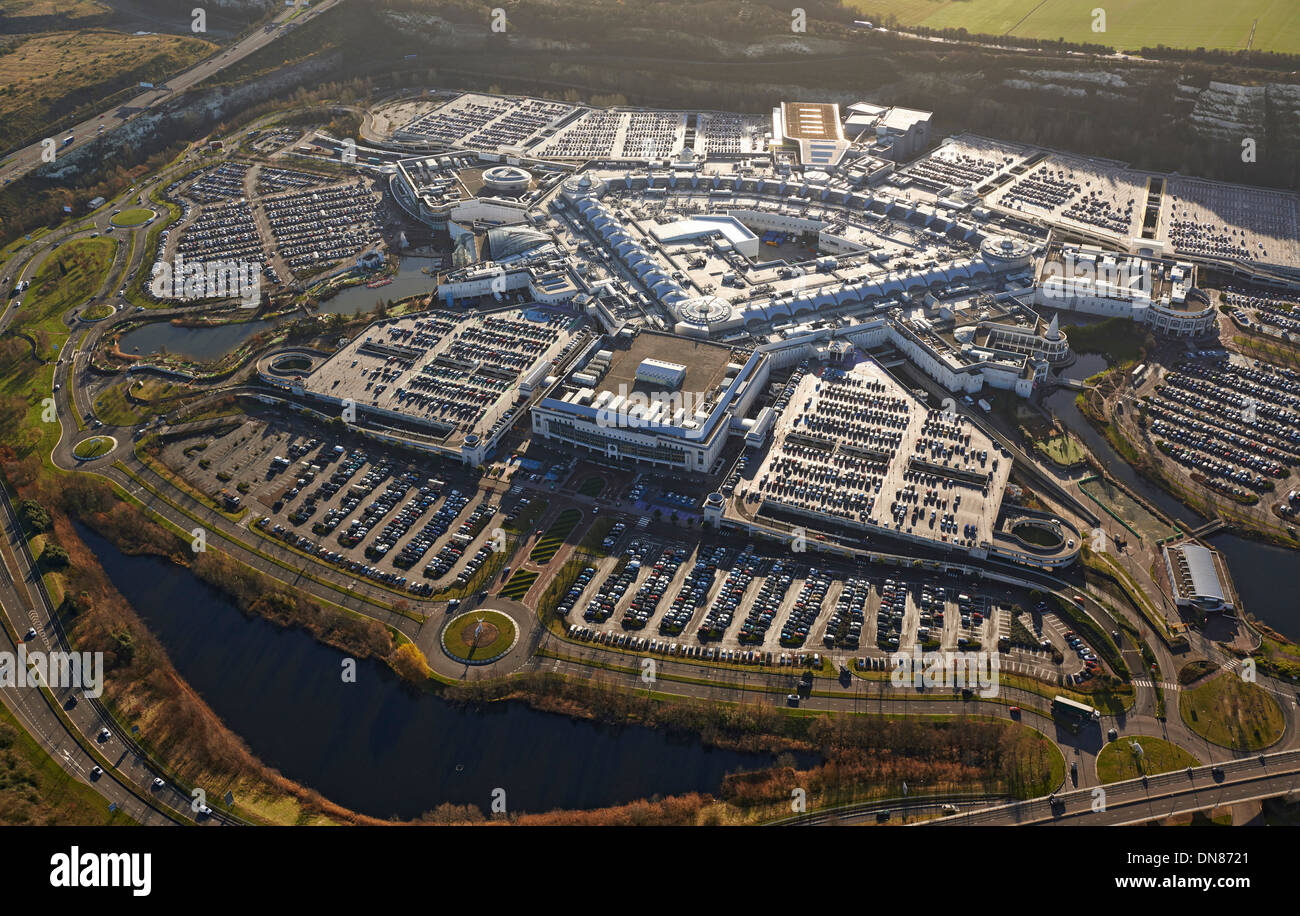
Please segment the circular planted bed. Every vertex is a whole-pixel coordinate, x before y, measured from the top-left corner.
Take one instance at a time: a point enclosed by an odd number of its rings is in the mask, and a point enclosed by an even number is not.
[[[76,444],[73,449],[73,455],[79,460],[86,461],[101,457],[112,451],[117,445],[116,441],[112,436],[99,435],[87,438]]]
[[[518,639],[519,632],[514,620],[503,612],[491,610],[476,610],[454,617],[443,631],[441,641],[444,652],[453,659],[469,664],[480,665],[492,662],[506,655],[514,646]]]
[[[107,318],[113,315],[116,310],[112,305],[105,303],[98,303],[84,309],[78,316],[82,321],[99,321]]]
[[[110,219],[111,224],[120,228],[134,228],[145,224],[154,218],[155,214],[152,210],[145,208],[134,208],[125,210]]]

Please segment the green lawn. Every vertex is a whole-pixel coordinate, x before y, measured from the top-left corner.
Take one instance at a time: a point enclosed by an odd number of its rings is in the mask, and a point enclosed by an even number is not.
[[[538,572],[520,569],[514,572],[498,594],[503,597],[520,602],[539,576]]]
[[[155,215],[151,210],[144,208],[130,208],[111,218],[112,224],[119,227],[131,228],[143,225]]]
[[[934,29],[966,29],[972,33],[1000,35],[1009,33],[1021,37],[1099,44],[1130,50],[1162,44],[1168,47],[1244,49],[1249,41],[1252,49],[1295,53],[1300,51],[1300,7],[1291,0],[1250,0],[1227,7],[1213,0],[1112,0],[1106,3],[1089,4],[1070,0],[848,0],[847,4],[880,25],[889,25],[892,16],[898,27],[921,26]],[[1098,7],[1105,9],[1105,32],[1094,32],[1092,10]]]
[[[96,321],[106,319],[114,314],[114,308],[106,303],[97,303],[86,308],[79,313],[80,318],[87,321]]]
[[[1085,451],[1074,438],[1065,433],[1061,433],[1036,443],[1040,450],[1050,459],[1060,466],[1067,467],[1083,462],[1086,456]]]
[[[580,510],[570,508],[563,511],[539,539],[530,553],[529,558],[532,562],[544,565],[552,559],[582,517]]]
[[[1275,699],[1257,685],[1245,682],[1234,672],[1226,672],[1192,689],[1181,692],[1179,706],[1184,722],[1195,732],[1213,743],[1239,750],[1259,750],[1274,744],[1282,737],[1284,729],[1283,713]]]
[[[1198,760],[1184,749],[1159,737],[1139,735],[1135,736],[1124,736],[1107,744],[1098,755],[1097,764],[1098,777],[1102,783],[1110,783],[1135,778],[1143,774],[1154,775],[1201,765]],[[1142,748],[1142,757],[1138,757],[1130,744],[1135,741]]]
[[[110,426],[133,426],[141,422],[141,417],[135,406],[128,402],[125,396],[125,386],[130,382],[124,382],[110,386],[94,401],[94,410],[97,417]]]
[[[64,244],[48,255],[37,270],[0,348],[0,438],[20,455],[39,454],[45,462],[59,437],[60,424],[44,421],[46,399],[52,396],[55,352],[68,344],[69,330],[62,317],[68,309],[84,302],[101,286],[110,267],[116,242],[103,238],[78,240]],[[37,353],[33,357],[31,345],[18,337],[21,333],[37,340]]]
[[[89,460],[100,457],[111,451],[114,445],[113,438],[106,436],[95,436],[78,443],[73,450],[74,456],[81,460]]]
[[[597,497],[602,493],[606,486],[606,482],[603,477],[592,475],[583,480],[577,491],[582,495],[592,497]]]
[[[442,636],[443,645],[454,657],[468,661],[490,661],[510,648],[516,637],[517,629],[511,618],[499,612],[487,610],[478,610],[457,616],[449,623]],[[472,643],[481,621],[488,636],[494,636],[489,643],[478,645]]]
[[[24,295],[22,308],[14,321],[29,331],[43,330],[52,335],[67,332],[62,317],[66,311],[90,298],[102,285],[111,266],[117,243],[114,239],[102,238],[81,239],[65,243],[47,255],[32,279],[30,290]]]
[[[0,825],[54,825],[73,826],[134,824],[133,820],[121,811],[110,813],[107,802],[92,788],[67,773],[30,737],[7,709],[0,707]]]

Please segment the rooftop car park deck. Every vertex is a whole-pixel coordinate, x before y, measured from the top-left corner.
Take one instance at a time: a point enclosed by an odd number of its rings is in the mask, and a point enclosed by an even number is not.
[[[464,93],[417,117],[395,131],[394,136],[399,140],[421,142],[444,146],[463,146],[495,152],[500,147],[520,148],[546,128],[558,122],[576,110],[574,106],[548,100],[523,97],[501,97],[470,93]]]
[[[898,179],[906,179],[936,193],[948,188],[973,189],[981,185],[994,176],[1005,172],[1024,160],[1028,154],[1027,148],[969,135],[949,139],[928,155],[917,160],[897,173]]]
[[[674,155],[683,147],[688,116],[685,112],[641,110],[596,110],[592,109],[566,124],[553,135],[535,144],[529,151],[531,155],[554,158],[583,159],[609,158],[614,159],[663,159]]]
[[[1124,240],[1139,234],[1145,209],[1147,178],[1145,174],[1122,169],[1107,169],[1088,160],[1052,154],[1009,183],[1003,185],[987,197],[988,202],[1006,208],[1070,221]]]
[[[1175,176],[1166,180],[1160,219],[1162,230],[1160,237],[1167,239],[1179,253],[1203,257],[1300,268],[1300,198],[1293,192],[1225,184]]]
[[[928,409],[870,359],[847,371],[827,369],[820,375],[799,371],[792,380],[794,387],[777,420],[772,442],[748,485],[737,489],[737,498],[763,511],[784,511],[845,523],[862,530],[881,529],[885,532],[973,551],[992,541],[994,526],[1011,468],[1011,459],[959,414]]]
[[[471,436],[487,437],[512,415],[522,379],[545,371],[568,343],[575,323],[572,317],[537,310],[505,309],[473,314],[436,310],[375,322],[300,383],[305,393],[338,405],[354,403],[359,413],[371,413],[381,419],[403,422],[440,440],[448,448],[454,448]]]
[[[767,149],[771,127],[770,120],[764,116],[703,112],[697,116],[694,150],[697,156],[732,156],[764,153]]]

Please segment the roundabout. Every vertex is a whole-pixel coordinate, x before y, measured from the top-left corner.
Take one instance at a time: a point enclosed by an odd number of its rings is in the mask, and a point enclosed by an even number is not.
[[[106,303],[98,303],[85,309],[77,316],[81,321],[90,322],[95,322],[104,320],[115,314],[117,310],[113,305]]]
[[[72,449],[72,455],[80,461],[88,461],[96,459],[108,454],[116,448],[118,443],[114,437],[106,435],[96,435],[78,442]]]
[[[504,657],[517,643],[519,635],[518,627],[510,616],[500,611],[481,609],[455,616],[447,625],[443,631],[440,642],[444,653],[454,660],[472,665],[485,665]]]
[[[134,208],[125,210],[110,218],[110,223],[116,228],[135,228],[146,224],[153,220],[156,215],[152,210],[145,208]]]

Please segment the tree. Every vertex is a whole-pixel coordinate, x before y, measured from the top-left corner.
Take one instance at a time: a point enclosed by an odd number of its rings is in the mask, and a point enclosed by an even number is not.
[[[52,542],[46,544],[39,559],[39,565],[46,570],[61,570],[70,567],[70,557],[65,548]]]
[[[52,526],[52,520],[47,510],[33,499],[21,499],[17,505],[17,509],[20,522],[29,535],[33,535],[50,530]]]

